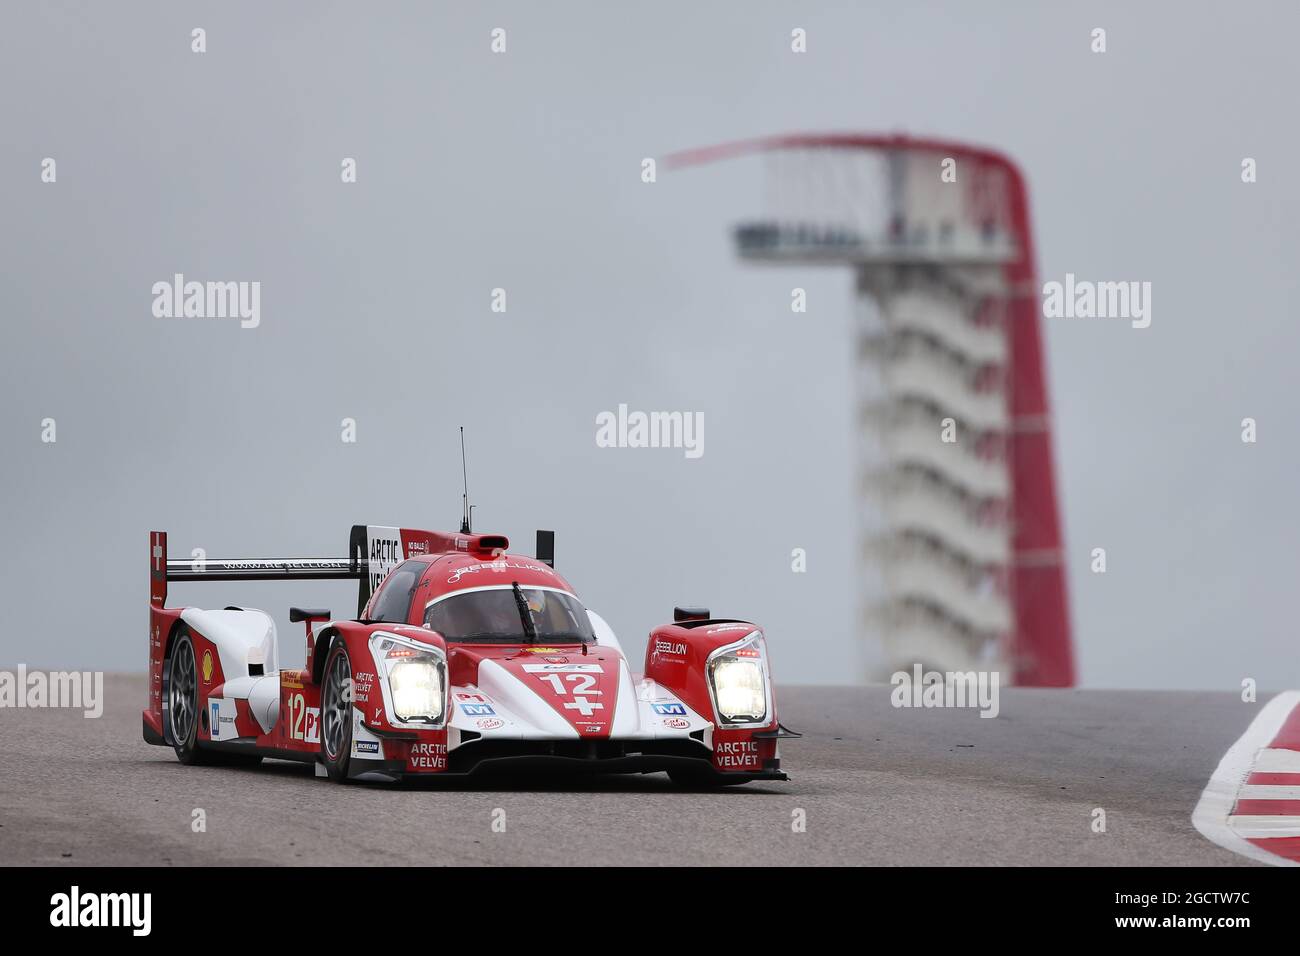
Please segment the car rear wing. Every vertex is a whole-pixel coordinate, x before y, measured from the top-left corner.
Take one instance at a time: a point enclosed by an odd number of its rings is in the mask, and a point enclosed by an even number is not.
[[[359,582],[359,615],[373,590],[370,579],[370,565],[366,549],[367,526],[353,526],[350,542],[348,558],[214,558],[172,559],[168,556],[167,533],[163,531],[150,532],[150,599],[153,606],[161,608],[166,604],[169,582],[216,581],[252,581],[355,580]]]
[[[165,607],[169,582],[178,581],[356,580],[358,584],[357,616],[361,616],[372,594],[391,570],[403,561],[416,555],[455,551],[461,551],[489,558],[504,552],[509,547],[508,539],[502,535],[438,532],[382,526],[355,525],[351,528],[347,558],[251,558],[229,559],[200,558],[175,560],[168,557],[166,531],[150,532],[151,605],[158,608]],[[554,532],[537,531],[537,554],[540,561],[554,567]]]

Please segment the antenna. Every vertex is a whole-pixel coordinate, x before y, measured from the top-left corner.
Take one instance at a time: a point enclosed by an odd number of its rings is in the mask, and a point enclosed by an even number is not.
[[[462,455],[463,491],[463,514],[461,528],[461,534],[471,534],[471,507],[468,500],[467,472],[464,439],[464,427],[460,425],[460,435]]]

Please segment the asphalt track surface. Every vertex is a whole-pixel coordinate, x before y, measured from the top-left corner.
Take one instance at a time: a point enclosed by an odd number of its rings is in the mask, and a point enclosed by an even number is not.
[[[67,710],[0,709],[0,863],[8,865],[420,864],[441,865],[783,865],[1255,865],[1203,838],[1191,825],[1191,812],[1218,762],[1263,705],[1242,703],[1236,695],[1181,692],[1003,690],[999,717],[982,720],[975,711],[894,709],[886,687],[780,689],[781,720],[806,736],[782,744],[783,765],[793,778],[785,784],[752,784],[711,793],[680,791],[662,774],[620,777],[449,781],[419,786],[339,785],[314,777],[310,767],[272,760],[255,769],[183,767],[169,749],[149,746],[140,739],[140,712],[146,697],[144,676],[108,676],[104,716],[95,720]],[[1091,831],[1095,807],[1106,810],[1106,833]],[[206,813],[206,832],[191,831],[195,808]],[[806,832],[792,832],[796,810],[806,813]],[[494,811],[504,811],[505,832],[493,832]]]

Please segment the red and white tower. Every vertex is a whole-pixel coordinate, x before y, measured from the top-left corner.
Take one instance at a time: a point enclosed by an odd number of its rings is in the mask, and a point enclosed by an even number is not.
[[[1041,342],[1033,247],[1025,185],[1017,167],[1001,154],[967,145],[899,136],[799,134],[701,149],[669,157],[674,168],[757,154],[764,161],[764,212],[734,229],[739,255],[752,262],[849,266],[856,276],[858,385],[864,631],[878,641],[883,674],[920,663],[936,670],[998,669],[1022,686],[1069,686],[1075,679]]]

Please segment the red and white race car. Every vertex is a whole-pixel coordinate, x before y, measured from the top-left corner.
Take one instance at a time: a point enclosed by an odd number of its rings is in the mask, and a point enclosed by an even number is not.
[[[778,739],[794,735],[778,723],[764,633],[751,622],[714,619],[702,608],[675,608],[673,621],[650,632],[643,674],[633,674],[612,630],[554,569],[552,532],[538,532],[538,556],[512,554],[503,535],[354,526],[347,559],[169,560],[166,532],[151,533],[150,692],[142,722],[146,742],[173,747],[182,763],[255,763],[264,757],[315,763],[318,773],[339,781],[453,775],[493,769],[569,768],[622,773],[665,772],[683,786],[711,786],[788,778],[779,768]],[[358,617],[340,621],[327,610],[290,608],[290,620],[305,624],[305,667],[280,668],[274,620],[262,610],[234,607],[214,610],[166,607],[168,581],[358,579]]]

